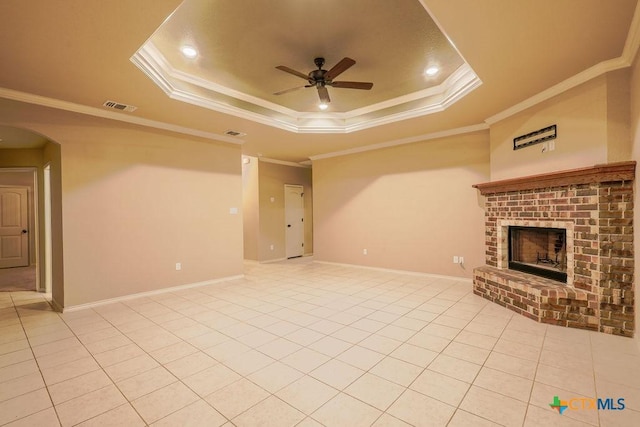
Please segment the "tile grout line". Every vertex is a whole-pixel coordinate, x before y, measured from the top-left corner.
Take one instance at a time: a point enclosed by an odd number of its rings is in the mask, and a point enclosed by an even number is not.
[[[178,382],[182,384],[197,396],[198,396],[198,400],[204,401],[207,405],[211,406],[208,402],[186,384],[165,366],[165,364],[159,361],[146,350],[142,348],[139,344],[129,338],[126,333],[122,331],[119,327],[107,319],[100,313],[96,313],[122,334],[134,344],[146,355],[152,359],[157,363],[171,375],[173,376],[176,381],[172,384]],[[147,425],[150,425],[139,412],[137,408],[133,405],[133,401],[131,401],[126,397],[117,384],[99,363],[98,363],[107,376],[111,379],[113,383],[123,396],[127,402],[133,409],[143,422]],[[122,304],[127,306],[130,309],[134,311],[139,315],[145,318],[158,326],[161,326],[145,315],[139,312],[126,304]],[[170,413],[153,422],[157,422],[185,408],[194,403],[189,403],[189,404]],[[160,389],[156,389],[140,396],[132,400],[136,400],[155,392]],[[142,374],[149,371],[148,369],[147,371],[139,373],[130,377],[123,379],[123,381]],[[221,414],[226,421],[231,422],[228,418],[212,407],[217,412]],[[168,345],[160,348],[157,350],[171,346],[171,344]],[[175,336],[183,342],[187,342],[181,338]],[[162,329],[172,334],[174,334],[164,328]],[[166,307],[171,310],[175,311],[172,307]],[[202,372],[199,371],[195,373]]]
[[[10,294],[13,306],[17,316],[30,349],[34,362],[38,369],[43,384],[49,398],[49,400],[56,416],[56,418],[59,424],[62,425],[56,406],[53,402],[53,400],[39,364],[34,352],[26,329],[19,310],[18,309],[15,304],[15,301],[12,294]],[[47,303],[54,314],[53,308],[49,302],[43,298],[43,301]],[[38,411],[21,418],[22,419],[35,414],[42,411]]]
[[[78,341],[91,356],[100,369],[109,379],[112,385],[118,391],[125,401],[135,412],[146,425],[148,424],[122,391],[117,385],[115,381],[98,361],[95,357],[95,354],[90,351],[82,341],[79,336],[67,322],[63,317],[59,315],[61,319],[73,334]],[[87,421],[103,415],[125,404],[123,404],[100,413],[80,422],[83,423]],[[98,312],[97,312],[91,308],[89,310],[99,316],[117,330],[115,325]],[[92,391],[93,392],[107,388],[110,385],[108,385]],[[65,402],[67,402],[82,396],[78,396]],[[82,374],[81,376],[86,374]]]
[[[466,411],[460,407],[460,406],[466,397],[474,382],[489,356],[490,356],[492,350],[498,342],[499,337],[496,341],[496,344],[493,345],[491,350],[487,349],[489,353],[487,357],[474,377],[474,378],[460,400],[455,409],[453,413],[447,423],[448,424],[450,423],[458,410]],[[462,332],[465,328],[461,328],[459,332],[450,340],[449,344],[446,345],[439,354],[443,354],[443,353],[455,340]],[[473,318],[468,321],[465,327],[471,323],[475,319],[479,316],[482,310],[479,310]],[[477,414],[472,414],[479,417],[485,419],[487,419]],[[427,370],[430,363],[424,370],[423,372]],[[487,305],[486,303],[483,307],[483,310]],[[441,374],[446,376],[450,377],[445,374]],[[413,384],[414,380],[409,387]],[[460,380],[455,378],[453,379]],[[487,421],[494,422],[489,420]]]

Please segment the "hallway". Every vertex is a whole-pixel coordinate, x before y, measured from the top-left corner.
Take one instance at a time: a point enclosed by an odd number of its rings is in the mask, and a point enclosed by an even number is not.
[[[25,267],[17,267],[0,269],[0,292],[31,291],[36,291],[36,265]]]

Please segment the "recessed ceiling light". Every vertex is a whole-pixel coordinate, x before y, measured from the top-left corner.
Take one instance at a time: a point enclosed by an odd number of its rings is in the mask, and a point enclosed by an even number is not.
[[[324,103],[321,103],[317,106],[322,110],[326,110],[328,108],[328,104]]]
[[[197,50],[194,47],[186,45],[181,47],[181,51],[184,56],[190,59],[196,58],[198,54]]]
[[[439,68],[435,66],[431,66],[425,70],[425,74],[429,76],[434,76],[439,72]]]

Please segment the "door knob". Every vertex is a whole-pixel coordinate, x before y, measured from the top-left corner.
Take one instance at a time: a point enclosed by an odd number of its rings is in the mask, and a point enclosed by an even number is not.
[[[291,227],[291,224],[288,224],[287,227]]]
[[[28,231],[25,229],[23,229],[22,232],[22,234],[26,234]]]

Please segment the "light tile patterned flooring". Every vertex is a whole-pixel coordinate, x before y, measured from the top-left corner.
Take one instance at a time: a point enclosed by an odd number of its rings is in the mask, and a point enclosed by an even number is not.
[[[33,293],[0,293],[0,424],[27,426],[115,425],[194,426],[404,426],[408,425],[489,426],[493,425],[522,426],[640,426],[640,355],[633,339],[538,324],[473,295],[468,282],[315,263],[304,259],[266,265],[247,263],[245,279],[130,300],[60,315],[52,311],[41,295]],[[562,416],[548,406],[557,394],[562,400],[579,397],[625,398],[625,411],[567,410]]]

